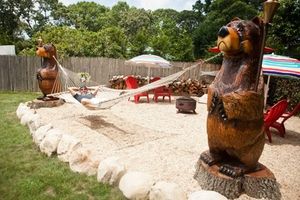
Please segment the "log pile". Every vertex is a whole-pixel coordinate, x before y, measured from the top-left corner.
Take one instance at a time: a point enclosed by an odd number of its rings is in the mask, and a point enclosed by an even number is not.
[[[127,77],[128,76],[121,75],[117,75],[119,76],[113,76],[109,81],[109,86],[114,89],[126,89],[126,85],[125,81]],[[139,88],[140,87],[144,85],[147,84],[147,78],[143,77],[142,77],[138,75],[139,76],[132,76],[135,77],[138,81]]]
[[[171,88],[174,95],[181,95],[198,96],[202,96],[205,92],[206,94],[208,84],[203,81],[201,81],[193,79],[189,79],[185,80],[183,79],[181,80],[177,80],[167,86],[167,87]],[[120,75],[118,76],[113,76],[109,81],[109,86],[114,89],[126,89],[126,85],[125,80],[128,76]],[[145,77],[138,76],[134,76],[138,81],[139,86],[143,86],[143,85],[147,84],[147,78]]]
[[[171,87],[174,94],[181,95],[198,96],[202,96],[205,92],[205,88],[207,88],[207,84],[205,82],[201,82],[198,80],[186,79],[188,80],[177,80],[173,82],[170,86]]]

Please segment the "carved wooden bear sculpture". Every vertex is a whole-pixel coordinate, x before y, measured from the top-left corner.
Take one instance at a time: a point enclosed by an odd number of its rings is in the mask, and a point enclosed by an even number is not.
[[[58,69],[57,64],[54,58],[53,57],[57,58],[56,49],[54,45],[52,44],[44,44],[46,45],[41,45],[37,47],[36,54],[41,57],[43,58],[42,66],[41,67],[37,72],[37,76],[39,87],[43,94],[45,100],[46,95],[50,94],[53,90],[54,84],[58,73]]]
[[[208,109],[207,128],[209,151],[203,152],[199,158],[208,165],[212,165],[218,162],[223,163],[218,171],[232,177],[242,176],[245,172],[255,171],[264,146],[265,140],[263,129],[263,82],[261,77],[257,93],[254,89],[259,62],[260,46],[261,22],[260,18],[255,18],[251,21],[246,21],[236,18],[220,29],[218,35],[218,47],[224,54],[222,66],[214,81],[208,89],[208,100],[207,105]],[[239,167],[231,162],[238,163]]]

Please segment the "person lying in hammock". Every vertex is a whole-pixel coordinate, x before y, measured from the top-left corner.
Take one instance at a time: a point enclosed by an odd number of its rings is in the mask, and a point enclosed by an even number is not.
[[[100,86],[92,87],[83,86],[79,87],[68,87],[68,90],[74,98],[78,101],[83,105],[89,108],[95,108],[100,101],[98,100],[100,99],[95,98],[96,95],[99,90]]]

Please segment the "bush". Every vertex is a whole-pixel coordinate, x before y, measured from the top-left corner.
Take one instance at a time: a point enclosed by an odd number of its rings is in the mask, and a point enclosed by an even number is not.
[[[299,91],[300,85],[300,79],[281,78],[279,77],[271,77],[270,81],[269,96],[267,102],[267,104],[272,105],[284,98],[290,99],[289,100],[289,109],[291,109],[295,107],[300,101],[300,89]],[[300,116],[300,114],[297,115]]]

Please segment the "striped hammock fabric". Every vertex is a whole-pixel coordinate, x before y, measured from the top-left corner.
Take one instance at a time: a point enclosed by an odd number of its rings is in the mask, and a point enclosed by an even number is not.
[[[300,78],[300,60],[288,57],[276,55],[275,54],[271,54],[269,55],[264,55],[262,66],[263,73],[264,75],[275,76],[279,76],[293,78]]]

